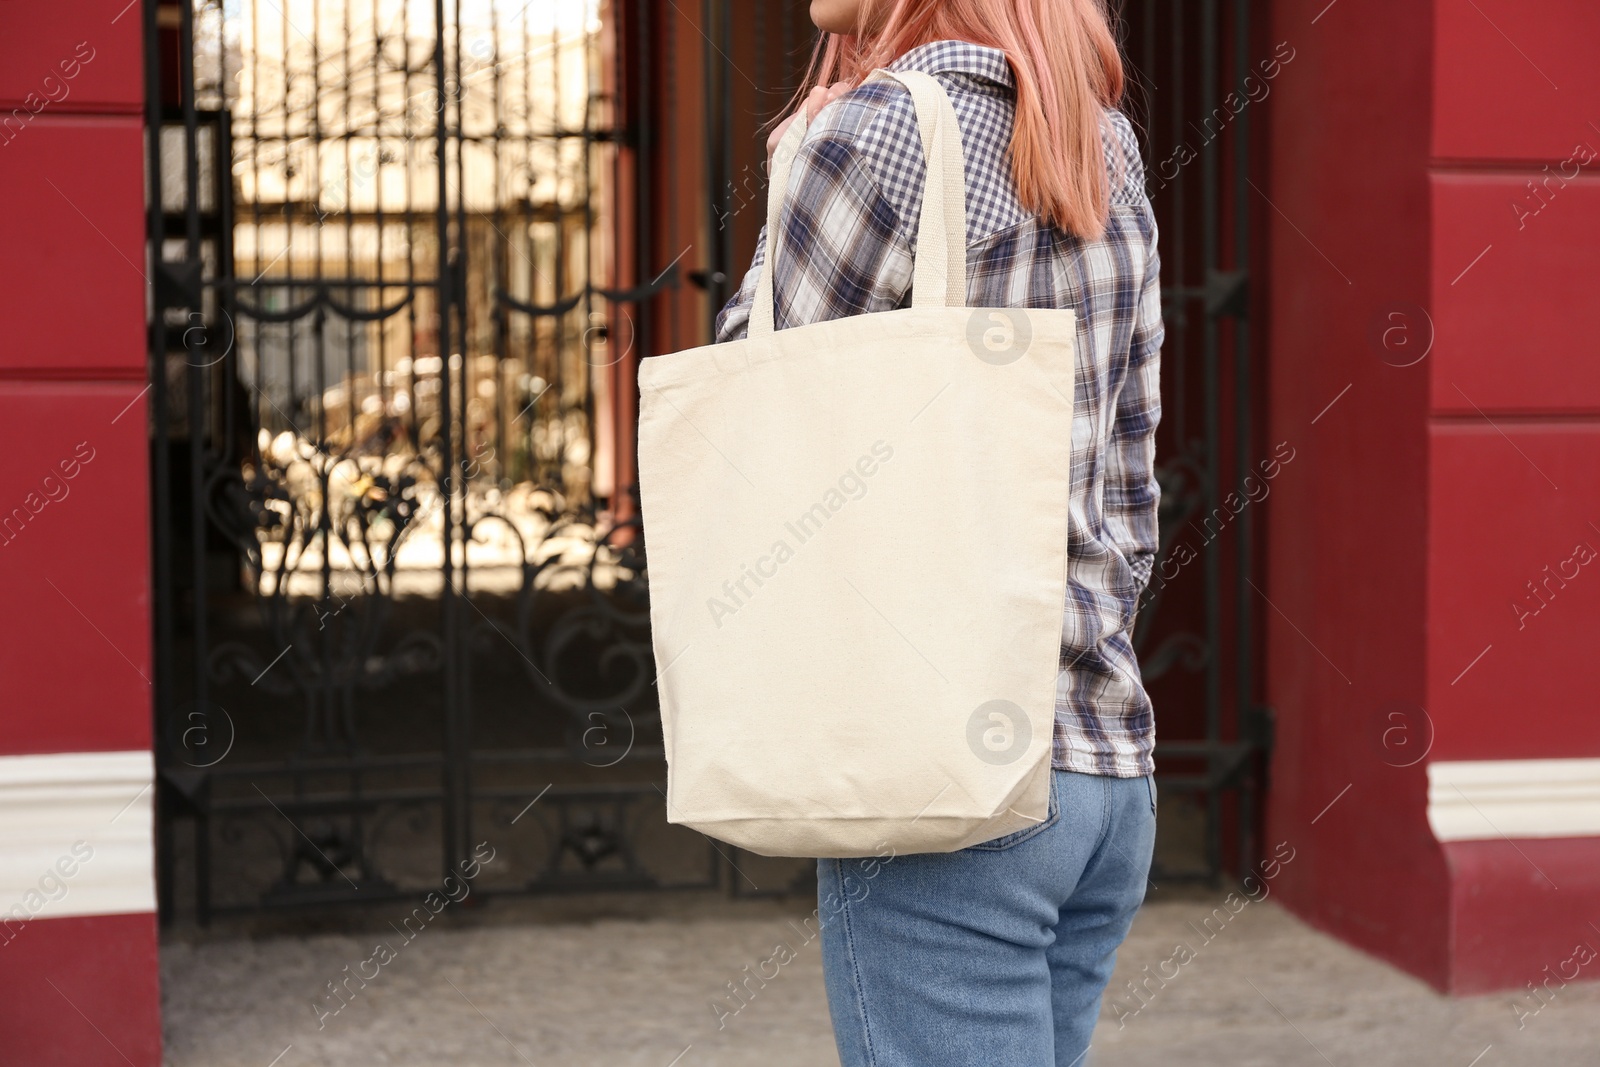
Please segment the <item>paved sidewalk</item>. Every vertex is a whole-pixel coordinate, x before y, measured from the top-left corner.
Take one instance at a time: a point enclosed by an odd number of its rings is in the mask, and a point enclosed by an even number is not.
[[[495,1067],[528,1063],[542,1067],[836,1067],[815,940],[807,945],[789,922],[810,914],[799,902],[731,902],[708,897],[629,898],[500,903],[452,916],[450,908],[407,942],[386,925],[406,914],[400,905],[357,918],[363,933],[262,936],[261,930],[172,938],[162,947],[168,1067]],[[1455,1001],[1312,930],[1269,901],[1249,905],[1206,945],[1193,932],[1225,893],[1192,892],[1147,903],[1122,951],[1091,1056],[1094,1067],[1372,1067],[1376,1065],[1488,1067],[1600,1065],[1600,984],[1570,985],[1520,1030],[1510,994]],[[780,939],[798,955],[720,1030],[712,1004],[743,969],[771,956]],[[1199,951],[1141,1007],[1122,984],[1171,957],[1179,939]],[[326,984],[355,972],[381,939],[398,948],[388,961],[365,965],[365,987],[351,979],[347,1004],[334,1015]]]

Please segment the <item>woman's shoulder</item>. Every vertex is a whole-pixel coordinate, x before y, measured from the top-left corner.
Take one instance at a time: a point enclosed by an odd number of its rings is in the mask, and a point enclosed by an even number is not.
[[[897,81],[881,79],[866,82],[844,93],[821,110],[807,132],[806,141],[834,141],[861,149],[899,137],[920,147],[915,110],[909,92]]]
[[[825,106],[812,122],[800,147],[801,158],[808,158],[813,166],[831,174],[851,169],[866,176],[902,219],[913,219],[920,199],[924,163],[915,107],[907,90],[896,80],[884,79],[869,81],[850,90]]]
[[[922,149],[915,108],[908,91],[897,81],[883,78],[858,85],[821,109],[808,131],[801,149],[837,168],[851,161],[867,172],[898,210],[914,212],[921,195]],[[990,97],[961,102],[952,94],[962,129],[969,182],[989,191],[983,201],[994,201],[991,223],[998,227],[1025,215],[1009,194],[1011,113],[1005,102]],[[1139,205],[1144,197],[1145,174],[1140,135],[1128,115],[1118,108],[1107,107],[1101,129],[1112,205]]]
[[[907,153],[920,158],[921,146],[915,111],[909,92],[899,82],[886,78],[867,82],[843,94],[820,111],[807,133],[805,142],[830,142],[869,153]],[[1108,166],[1118,171],[1143,173],[1140,136],[1128,115],[1117,107],[1107,107],[1102,128]],[[992,101],[984,101],[985,124],[1006,127],[992,132],[1009,134],[1009,125],[986,113],[998,110]],[[956,112],[963,121],[963,132],[967,134],[968,116],[959,105]]]

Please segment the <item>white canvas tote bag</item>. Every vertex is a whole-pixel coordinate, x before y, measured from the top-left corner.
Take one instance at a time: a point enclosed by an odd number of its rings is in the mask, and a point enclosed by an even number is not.
[[[954,851],[1035,825],[1047,817],[1054,704],[1063,618],[1076,322],[1073,310],[966,309],[964,163],[956,115],[939,83],[923,73],[876,71],[907,86],[915,104],[927,168],[910,307],[773,331],[773,246],[791,165],[805,132],[803,112],[774,151],[766,253],[746,339],[645,359],[640,366],[639,463],[653,636],[669,772],[668,820],[762,855],[836,857]]]

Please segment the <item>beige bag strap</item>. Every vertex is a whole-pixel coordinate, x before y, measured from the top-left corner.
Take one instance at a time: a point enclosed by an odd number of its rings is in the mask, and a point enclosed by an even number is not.
[[[912,307],[964,307],[967,299],[967,281],[964,152],[956,113],[944,89],[932,75],[918,71],[892,72],[879,69],[868,80],[891,78],[901,82],[910,92],[915,106],[926,166],[926,177],[918,230],[918,253],[914,267]]]
[[[905,86],[913,98],[926,166],[926,178],[920,215],[913,279],[912,306],[920,308],[966,305],[967,277],[964,154],[957,117],[947,94],[935,78],[920,71],[893,72],[878,68],[867,80],[893,79]],[[803,106],[774,151],[770,174],[765,256],[748,324],[749,337],[772,334],[774,323],[772,268],[781,206],[795,159],[808,125]]]

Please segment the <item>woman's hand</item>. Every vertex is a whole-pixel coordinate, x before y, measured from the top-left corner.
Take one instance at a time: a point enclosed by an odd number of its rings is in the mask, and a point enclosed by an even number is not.
[[[841,80],[828,86],[818,86],[813,89],[802,105],[806,111],[808,124],[813,121],[821,110],[852,87],[849,82]],[[770,134],[767,143],[767,156],[769,167],[776,147],[798,115],[798,109],[777,125]]]

